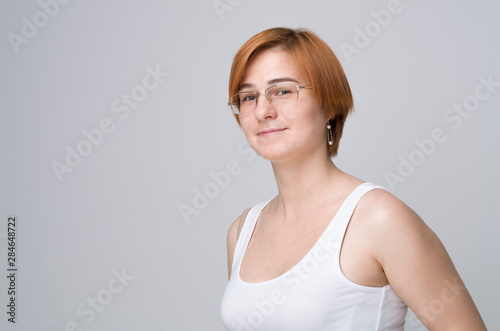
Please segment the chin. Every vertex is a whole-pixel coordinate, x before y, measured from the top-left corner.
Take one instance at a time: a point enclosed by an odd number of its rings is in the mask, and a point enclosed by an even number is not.
[[[267,146],[259,148],[256,148],[252,146],[252,147],[257,154],[263,158],[267,160],[272,162],[279,161],[286,159],[294,155],[294,151],[291,150],[282,146],[278,147],[279,146]]]

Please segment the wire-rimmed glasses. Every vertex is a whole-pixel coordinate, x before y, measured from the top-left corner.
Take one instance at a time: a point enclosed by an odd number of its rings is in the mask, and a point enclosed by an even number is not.
[[[279,110],[281,108],[298,99],[299,91],[301,89],[311,89],[310,85],[299,85],[293,82],[282,82],[269,86],[264,92],[250,91],[241,91],[230,98],[229,105],[234,114],[246,114],[251,112],[256,109],[259,97],[259,96],[263,94],[269,103]]]

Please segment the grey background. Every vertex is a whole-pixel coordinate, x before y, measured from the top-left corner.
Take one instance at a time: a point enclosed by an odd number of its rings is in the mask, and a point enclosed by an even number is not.
[[[345,172],[389,188],[384,172],[398,173],[399,161],[418,149],[413,140],[430,138],[432,130],[441,128],[447,137],[404,181],[393,186],[393,193],[414,209],[441,238],[473,297],[489,329],[500,328],[497,299],[500,295],[499,184],[498,122],[499,87],[455,129],[442,117],[447,110],[473,94],[481,76],[500,82],[498,1],[460,1],[400,0],[401,11],[358,53],[348,57],[342,52],[342,43],[354,44],[356,30],[375,20],[369,12],[387,9],[389,1],[218,1],[228,6],[219,16],[212,1],[72,1],[59,7],[44,23],[38,1],[1,2],[0,83],[0,263],[2,276],[7,269],[7,215],[18,216],[17,324],[7,322],[7,278],[0,276],[1,330],[65,330],[73,320],[83,330],[224,330],[218,310],[227,279],[226,232],[231,222],[245,209],[277,193],[269,162],[237,149],[246,140],[226,105],[229,70],[233,55],[248,38],[266,28],[278,26],[307,27],[319,34],[335,51],[347,74],[355,99],[355,114],[348,119],[336,164]],[[65,163],[66,145],[75,148],[85,137],[81,131],[95,129],[103,118],[109,118],[114,126],[71,173],[65,173],[59,182],[51,163]],[[122,120],[112,109],[113,100],[141,85],[149,67],[170,73]],[[223,171],[234,159],[240,172],[230,177],[230,182],[212,193],[207,205],[186,221],[178,208],[183,204],[193,206],[194,190],[215,186],[210,173]],[[23,17],[33,23],[33,14],[43,26],[16,51],[9,40],[9,32],[22,36]],[[76,309],[98,295],[107,302],[91,321]],[[135,277],[111,297],[105,295],[114,270]],[[425,330],[410,314],[407,320],[407,330]]]

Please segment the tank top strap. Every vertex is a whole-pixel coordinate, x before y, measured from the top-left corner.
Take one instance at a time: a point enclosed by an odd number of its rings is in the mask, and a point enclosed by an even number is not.
[[[383,189],[389,191],[383,187],[377,185],[369,182],[365,182],[354,189],[350,194],[345,200],[331,222],[332,227],[326,228],[329,232],[327,236],[334,242],[338,250],[340,248],[348,226],[354,211],[359,201],[364,194],[374,189]]]
[[[238,269],[242,259],[249,242],[255,226],[257,220],[260,213],[264,208],[271,200],[271,199],[260,203],[252,207],[247,214],[235,246],[235,250],[233,256],[232,269],[232,273]],[[235,268],[236,265],[238,268]]]
[[[344,201],[331,222],[319,240],[326,240],[329,246],[333,244],[338,252],[344,237],[349,222],[356,206],[361,197],[370,190],[378,188],[386,189],[382,187],[368,182],[365,182],[354,189]],[[232,268],[232,272],[239,270],[244,254],[246,250],[258,218],[261,212],[273,198],[260,203],[251,208],[247,215],[236,244],[233,256]]]

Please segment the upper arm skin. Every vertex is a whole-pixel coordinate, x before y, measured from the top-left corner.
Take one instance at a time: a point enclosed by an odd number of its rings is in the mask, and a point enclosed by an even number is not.
[[[227,251],[228,273],[228,281],[230,278],[232,267],[233,257],[236,243],[245,220],[246,215],[250,209],[247,209],[232,223],[228,230],[227,235]]]
[[[370,213],[365,215],[366,229],[370,235],[371,250],[375,258],[381,266],[391,286],[402,300],[407,304],[426,327],[430,330],[487,330],[472,299],[445,248],[437,236],[423,221],[416,213],[401,201],[385,190],[373,190],[362,209]]]

